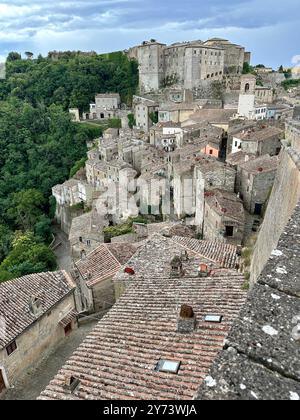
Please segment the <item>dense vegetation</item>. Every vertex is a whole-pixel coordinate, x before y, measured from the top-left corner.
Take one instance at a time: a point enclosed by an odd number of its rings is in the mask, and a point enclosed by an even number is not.
[[[94,125],[72,123],[68,111],[68,107],[77,107],[81,110],[87,109],[95,94],[110,91],[120,91],[123,100],[129,103],[137,85],[137,65],[120,53],[116,53],[103,56],[74,53],[63,53],[45,58],[40,56],[35,60],[30,59],[22,60],[17,53],[11,53],[8,58],[6,80],[0,80],[0,281],[6,280],[30,273],[55,269],[56,265],[55,258],[48,246],[52,239],[51,224],[55,209],[55,204],[51,195],[51,189],[55,184],[62,183],[84,165],[87,148],[86,143],[101,134],[101,128]]]
[[[288,79],[284,81],[283,80],[282,85],[286,91],[287,90],[295,87],[300,87],[300,79]]]

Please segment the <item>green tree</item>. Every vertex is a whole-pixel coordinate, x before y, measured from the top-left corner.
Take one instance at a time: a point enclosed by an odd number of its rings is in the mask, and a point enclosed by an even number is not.
[[[8,62],[10,62],[14,61],[21,60],[21,55],[19,53],[15,52],[11,52],[8,54],[7,61]]]
[[[32,229],[39,219],[43,213],[43,208],[45,201],[42,193],[35,189],[29,189],[13,194],[12,199],[12,207],[8,211],[8,216],[14,219],[20,228],[24,231]]]
[[[158,122],[158,112],[151,112],[149,115],[149,117],[153,124],[157,124]]]
[[[13,249],[7,258],[0,264],[0,278],[3,281],[29,274],[44,271],[51,271],[57,268],[55,254],[45,245],[37,242],[32,232],[28,232],[25,234],[17,234],[15,239],[13,242]]]
[[[128,122],[129,128],[133,129],[134,126],[136,126],[136,120],[134,114],[130,113],[129,115],[128,113]]]

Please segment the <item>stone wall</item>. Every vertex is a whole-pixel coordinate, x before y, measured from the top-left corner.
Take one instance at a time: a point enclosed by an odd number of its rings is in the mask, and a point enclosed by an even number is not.
[[[292,148],[285,146],[280,156],[281,160],[275,180],[273,189],[270,198],[263,223],[260,230],[257,242],[255,246],[252,260],[250,281],[252,285],[256,282],[258,277],[262,271],[272,252],[276,247],[281,234],[296,205],[300,198],[300,173],[299,168],[300,154],[296,153]]]

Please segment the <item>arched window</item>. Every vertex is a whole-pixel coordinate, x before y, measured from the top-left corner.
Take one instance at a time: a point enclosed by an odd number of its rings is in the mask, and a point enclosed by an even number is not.
[[[249,83],[246,83],[245,86],[245,92],[248,92],[250,89],[250,87]]]

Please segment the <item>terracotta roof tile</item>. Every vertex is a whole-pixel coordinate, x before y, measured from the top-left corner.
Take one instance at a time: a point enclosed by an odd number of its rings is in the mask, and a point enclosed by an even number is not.
[[[75,288],[75,284],[66,272],[61,271],[59,272],[52,272],[28,275],[23,277],[5,282],[0,284],[0,319],[3,319],[5,324],[5,330],[0,329],[0,348],[6,346],[27,329],[32,324],[36,321],[37,317],[30,311],[30,302],[32,298],[39,298],[41,305],[41,311],[38,317],[42,316],[63,299]]]
[[[138,246],[136,245],[120,243],[114,244],[102,244],[89,254],[88,254],[86,258],[81,260],[76,263],[77,267],[82,275],[87,279],[86,284],[90,287],[110,277],[112,277],[120,270],[121,266],[127,262],[137,250]]]
[[[236,273],[228,272],[226,276],[212,278],[158,279],[150,278],[140,279],[129,287],[119,300],[70,358],[41,395],[39,399],[104,399],[192,399],[200,383],[204,378],[221,348],[230,328],[246,298],[246,292],[242,290],[244,278]],[[177,332],[177,316],[181,304],[188,304],[193,307],[197,320],[196,328],[193,333],[184,334]],[[180,361],[181,365],[178,374],[165,373],[154,370],[160,359]],[[70,375],[80,379],[79,387],[72,393],[63,386]],[[216,313],[223,316],[222,324],[212,324],[204,322],[204,316],[210,313]]]

